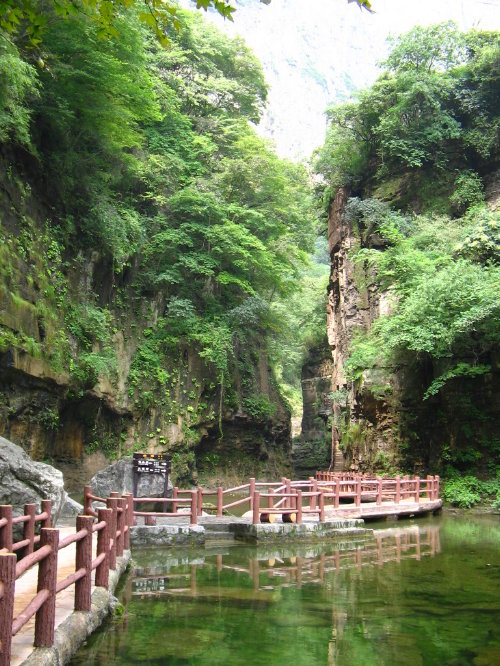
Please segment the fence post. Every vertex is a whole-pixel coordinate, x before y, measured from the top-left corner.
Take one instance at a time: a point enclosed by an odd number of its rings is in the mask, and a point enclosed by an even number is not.
[[[419,503],[420,499],[420,478],[418,475],[415,480],[415,497],[414,495],[415,502]]]
[[[12,530],[12,505],[0,505],[0,520],[5,519],[5,523],[0,529],[0,549],[5,548],[7,551],[12,552],[13,543]]]
[[[324,496],[323,492],[320,492],[319,499],[319,521],[324,523],[325,519]]]
[[[123,545],[123,551],[130,549],[130,544],[129,521],[129,516],[130,494],[123,494],[123,517],[124,515],[123,524],[123,537],[122,541]]]
[[[312,477],[310,477],[310,482],[311,492],[316,493],[317,493],[318,487],[317,480]],[[317,502],[317,497],[316,495],[312,495],[310,499],[310,505],[309,505],[311,510],[316,510]]]
[[[133,497],[132,493],[129,493],[125,496],[127,500],[126,521],[126,529],[124,541],[124,550],[130,550],[130,530],[134,523],[134,508]]]
[[[269,496],[268,499],[268,508],[273,508],[274,506],[274,490],[271,486],[268,491]]]
[[[361,478],[359,475],[356,481],[356,491],[355,503],[358,508],[361,504]]]
[[[117,538],[116,553],[117,557],[122,557],[124,549],[124,536],[126,520],[126,498],[119,498],[117,504],[118,504],[117,513]]]
[[[334,503],[334,507],[337,508],[339,507],[340,500],[341,484],[341,480],[342,479],[338,478],[335,481],[335,492]]]
[[[203,504],[203,489],[199,486],[197,493],[198,498],[197,507],[197,514],[198,516],[202,516]]]
[[[190,524],[192,525],[196,525],[197,523],[197,491],[195,490],[191,490],[191,513]]]
[[[98,522],[105,521],[105,527],[98,532],[97,541],[97,556],[104,552],[105,556],[103,560],[96,569],[95,580],[95,586],[108,588],[109,580],[110,541],[110,525],[112,513],[111,509],[100,508],[98,511]]]
[[[41,505],[41,513],[47,513],[47,518],[41,521],[41,528],[51,528],[51,500],[42,500]]]
[[[399,475],[397,475],[396,478],[395,502],[397,504],[401,503],[400,502],[401,496],[401,480]]]
[[[291,480],[287,478],[286,481],[286,494],[289,495],[291,494]],[[287,497],[285,503],[285,507],[288,508],[292,508],[292,499],[291,497]]]
[[[253,501],[255,490],[255,485],[256,479],[254,478],[250,478],[249,481],[249,492],[250,506],[250,510],[253,510]]]
[[[376,504],[379,505],[382,503],[382,479],[380,476],[376,477],[377,485],[377,491]]]
[[[23,540],[29,540],[29,543],[23,548],[22,553],[22,558],[32,553],[34,550],[35,522],[36,508],[36,504],[24,504],[24,516],[29,515],[29,520],[24,523],[23,528]]]
[[[223,489],[221,486],[217,487],[217,517],[222,517],[223,515]]]
[[[298,524],[302,524],[303,513],[302,512],[302,490],[298,489],[297,492],[296,502],[297,504],[297,510],[296,523]]]
[[[439,499],[440,481],[440,476],[438,475],[435,476],[436,484],[436,499]]]
[[[92,535],[93,517],[84,515],[77,516],[76,525],[77,531],[83,530],[87,530],[87,535],[76,543],[76,559],[75,572],[83,568],[86,572],[85,576],[75,582],[75,611],[90,611],[91,605],[91,585],[92,563]]]
[[[84,488],[84,498],[83,515],[91,515],[90,511],[94,510],[92,508],[92,501],[89,496],[90,495],[92,494],[92,489],[90,485],[85,485]]]
[[[172,496],[174,501],[172,503],[172,511],[175,515],[177,513],[178,509],[178,504],[176,501],[176,500],[178,497],[178,487],[174,487],[173,490],[173,494]]]
[[[255,525],[259,523],[260,513],[259,508],[260,510],[260,493],[257,491],[255,491],[253,497],[253,510],[252,508],[253,514],[253,524]]]
[[[117,540],[116,536],[117,528],[117,505],[118,499],[115,497],[110,497],[106,499],[107,508],[111,509],[111,514],[109,523],[110,537],[110,545],[109,568],[114,570],[116,567],[116,544]]]
[[[11,553],[0,553],[0,654],[0,666],[9,666],[11,659],[12,623],[13,619],[15,589],[16,571],[16,564],[17,558],[15,554]]]
[[[51,528],[44,528],[41,530],[40,547],[47,545],[51,548],[50,552],[44,559],[39,562],[38,571],[38,581],[37,592],[44,590],[48,590],[49,596],[36,613],[35,622],[35,626],[34,647],[52,647],[54,640],[55,608],[56,604],[57,566],[58,555],[59,535],[59,530]]]

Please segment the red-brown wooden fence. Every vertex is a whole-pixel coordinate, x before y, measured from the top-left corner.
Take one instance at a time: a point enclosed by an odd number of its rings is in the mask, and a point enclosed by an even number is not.
[[[304,480],[293,481],[284,477],[279,482],[257,482],[255,478],[250,478],[248,483],[226,489],[220,487],[210,490],[201,488],[186,490],[174,487],[171,498],[132,498],[132,506],[144,502],[153,502],[171,506],[171,511],[156,512],[134,510],[129,520],[135,524],[138,517],[143,517],[146,524],[154,524],[157,518],[179,518],[181,512],[188,517],[191,525],[196,524],[203,511],[213,512],[219,518],[224,512],[237,506],[248,505],[254,523],[269,522],[270,516],[280,514],[285,522],[296,521],[300,523],[306,514],[317,514],[320,521],[325,521],[325,508],[338,509],[341,502],[352,501],[356,507],[363,502],[375,502],[378,506],[390,502],[397,504],[407,501],[419,502],[439,499],[439,476],[386,478],[346,473],[317,472],[315,477]],[[85,497],[84,512],[89,515],[96,515],[92,505],[93,501],[106,502],[103,498],[93,495],[90,486],[85,486]],[[225,495],[242,494],[238,499],[224,503]],[[207,498],[215,497],[215,503],[206,502]]]
[[[95,585],[108,589],[109,569],[116,569],[116,555],[121,556],[130,543],[129,531],[133,520],[133,504],[131,494],[121,498],[111,498],[107,500],[109,508],[99,510],[88,515],[78,516],[76,520],[76,532],[60,539],[59,529],[50,528],[51,510],[50,500],[43,500],[41,513],[37,515],[35,504],[25,505],[23,516],[12,518],[12,505],[0,506],[0,666],[10,665],[12,639],[35,615],[34,647],[50,647],[54,643],[56,595],[73,584],[75,589],[74,610],[89,611],[91,606],[92,573],[95,569]],[[20,613],[14,618],[14,604],[16,580],[35,565],[38,565],[37,593]],[[75,571],[62,580],[57,581],[58,565],[58,552],[76,542]],[[17,542],[13,541],[13,525],[24,524],[23,540]],[[92,540],[97,532],[97,557],[92,557]],[[35,536],[35,525],[41,523],[40,534]]]

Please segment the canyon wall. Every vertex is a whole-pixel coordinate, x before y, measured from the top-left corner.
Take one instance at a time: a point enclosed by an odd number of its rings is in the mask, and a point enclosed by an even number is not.
[[[51,212],[40,203],[25,174],[0,182],[0,209],[4,212],[0,229],[0,434],[21,446],[36,460],[49,460],[62,469],[78,461],[87,479],[112,459],[138,450],[171,454],[174,481],[195,482],[199,468],[211,467],[216,460],[234,470],[251,458],[264,464],[275,455],[287,457],[290,447],[290,410],[280,396],[262,339],[255,335],[251,345],[236,347],[223,382],[212,364],[202,357],[194,344],[167,341],[150,344],[158,318],[164,314],[164,305],[158,296],[149,298],[138,291],[139,262],[136,257],[124,271],[117,273],[107,258],[96,251],[61,254],[54,235],[50,235],[45,222]]]

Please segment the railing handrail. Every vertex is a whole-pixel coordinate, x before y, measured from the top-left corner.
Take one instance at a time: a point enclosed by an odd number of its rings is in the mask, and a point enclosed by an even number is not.
[[[351,499],[358,507],[364,501],[374,500],[378,504],[389,501],[397,503],[411,499],[418,501],[422,498],[437,499],[439,495],[439,477],[429,475],[425,478],[407,475],[390,478],[379,475],[325,472],[317,472],[315,477],[311,477],[307,480],[292,480],[282,477],[281,481],[263,482],[251,478],[248,483],[228,488],[207,488],[199,487],[195,490],[175,487],[171,497],[132,497],[133,517],[143,517],[147,524],[155,524],[155,518],[170,518],[179,516],[179,506],[191,506],[191,524],[196,524],[197,518],[204,511],[215,511],[217,516],[221,517],[225,511],[247,503],[253,511],[255,490],[263,491],[260,496],[270,501],[269,493],[273,493],[273,507],[286,509],[293,500],[293,495],[300,490],[310,502],[310,507],[304,510],[308,512],[319,513],[317,505],[321,493],[323,500],[332,499],[334,508],[338,508],[341,500]],[[136,504],[152,502],[163,504],[163,512],[135,510]],[[90,486],[86,486],[85,505],[88,509],[87,513],[97,516],[92,507],[92,502],[96,496],[92,494]],[[244,493],[241,498],[224,504],[225,496],[234,493]],[[204,504],[204,497],[216,497],[216,503]],[[167,505],[171,505],[172,511],[166,510]],[[316,495],[309,495],[314,491]]]
[[[58,529],[42,527],[39,538],[40,548],[27,554],[16,562],[16,554],[4,547],[0,548],[0,634],[0,666],[7,666],[10,662],[12,638],[36,615],[34,647],[49,647],[53,644],[55,625],[55,600],[58,593],[75,584],[75,610],[89,611],[92,583],[91,574],[95,570],[95,586],[109,588],[109,568],[116,568],[116,559],[112,560],[114,549],[122,556],[124,543],[129,544],[128,536],[133,518],[131,495],[120,498],[112,498],[112,509],[99,509],[97,523],[91,515],[77,516],[77,530],[60,541]],[[1,543],[8,542],[11,548],[30,540],[30,548],[36,543],[36,537],[13,543],[12,534],[12,525],[21,524],[33,528],[36,519],[47,524],[50,517],[50,502],[43,500],[44,510],[37,516],[33,510],[34,505],[26,505],[25,514],[20,520],[12,519],[12,508],[9,504],[2,507],[4,516],[0,517]],[[16,579],[38,564],[38,577],[37,592],[15,618],[13,617]],[[57,581],[57,553],[73,543],[77,544],[75,570],[62,580]],[[97,534],[97,555],[92,559],[92,541],[94,532]],[[10,534],[4,532],[8,529]]]

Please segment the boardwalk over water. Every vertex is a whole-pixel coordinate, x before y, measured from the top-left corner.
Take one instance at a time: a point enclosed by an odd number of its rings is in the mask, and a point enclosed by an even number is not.
[[[438,511],[443,503],[439,498],[439,477],[413,478],[352,477],[319,472],[316,477],[303,481],[293,481],[283,478],[278,482],[261,483],[253,479],[237,488],[208,490],[182,490],[175,487],[172,498],[135,498],[131,496],[102,498],[93,495],[89,486],[85,490],[85,515],[77,518],[77,529],[67,526],[57,529],[50,529],[50,505],[45,501],[42,513],[36,515],[34,505],[26,505],[24,516],[12,519],[12,507],[0,507],[0,666],[23,664],[33,650],[33,643],[47,647],[58,641],[56,630],[79,612],[90,615],[95,588],[109,589],[108,579],[122,556],[128,554],[130,540],[134,538],[135,524],[141,521],[157,531],[161,525],[203,529],[207,541],[229,534],[239,536],[274,533],[279,538],[289,534],[308,537],[313,533],[306,528],[316,525],[327,531],[316,533],[328,535],[329,526],[341,533],[349,533],[348,520],[394,518]],[[134,510],[143,501],[160,502],[171,507],[170,511],[157,512]],[[16,523],[23,524],[25,539],[13,544],[13,527]],[[241,517],[227,514],[237,508],[245,511]],[[35,536],[36,523],[41,525],[40,536]],[[108,507],[95,510],[97,501]]]

